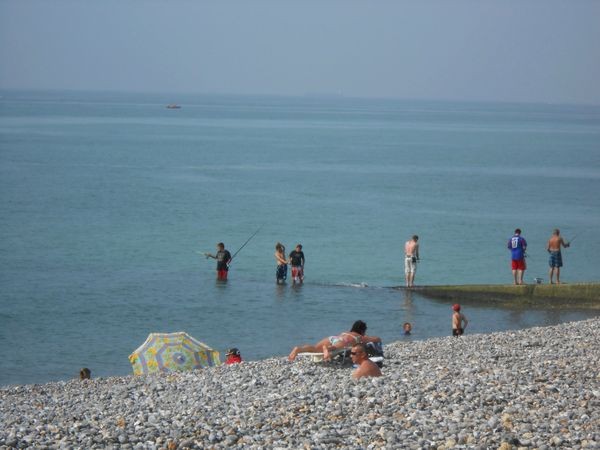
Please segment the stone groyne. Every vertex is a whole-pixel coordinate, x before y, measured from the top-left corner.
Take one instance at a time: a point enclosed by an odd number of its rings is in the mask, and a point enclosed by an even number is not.
[[[577,283],[575,284],[533,284],[517,286],[513,285],[443,285],[421,286],[414,288],[415,292],[436,300],[474,304],[496,303],[505,306],[547,307],[560,309],[571,308],[600,309],[600,283]]]

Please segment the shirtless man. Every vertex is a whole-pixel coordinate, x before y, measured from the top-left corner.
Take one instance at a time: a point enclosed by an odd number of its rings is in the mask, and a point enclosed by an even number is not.
[[[468,324],[468,321],[465,315],[460,312],[461,308],[459,304],[454,304],[452,308],[454,312],[452,316],[452,334],[456,337],[461,336],[464,332],[464,330]]]
[[[364,344],[355,344],[351,350],[351,356],[352,362],[358,366],[351,375],[355,379],[363,377],[377,377],[382,376],[380,368],[368,358],[366,348]]]
[[[419,248],[418,239],[419,239],[417,235],[413,235],[412,238],[405,243],[405,273],[406,287],[413,287],[417,264],[417,262],[419,259]]]
[[[549,259],[549,275],[550,283],[553,284],[554,273],[556,276],[556,283],[560,285],[560,269],[563,265],[562,261],[561,246],[567,249],[570,245],[569,243],[564,241],[560,234],[560,229],[554,229],[552,235],[549,240],[547,244],[547,250],[550,254]]]

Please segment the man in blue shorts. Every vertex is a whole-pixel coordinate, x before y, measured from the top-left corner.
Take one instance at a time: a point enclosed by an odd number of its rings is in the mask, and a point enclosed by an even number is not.
[[[562,261],[561,246],[566,248],[570,246],[570,244],[564,241],[560,234],[560,229],[554,229],[552,235],[549,240],[547,244],[547,250],[549,253],[549,267],[550,265],[549,274],[549,279],[551,284],[553,284],[554,273],[556,275],[556,283],[560,285],[560,269],[564,263]]]

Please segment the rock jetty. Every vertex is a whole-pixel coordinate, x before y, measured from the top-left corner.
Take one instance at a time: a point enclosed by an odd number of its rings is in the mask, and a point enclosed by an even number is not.
[[[497,449],[591,449],[600,447],[600,319],[486,335],[469,335],[387,345],[383,377],[352,381],[349,369],[298,360],[290,364],[284,357],[182,374],[139,377],[121,377],[20,386],[10,386],[0,389],[0,448],[96,449],[265,448],[323,449],[328,448],[370,449],[375,448],[438,449],[464,448]]]

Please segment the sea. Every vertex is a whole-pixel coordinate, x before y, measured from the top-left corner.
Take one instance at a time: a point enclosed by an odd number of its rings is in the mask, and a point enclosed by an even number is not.
[[[404,242],[417,233],[422,255],[415,279],[417,285],[512,283],[507,241],[518,226],[529,244],[525,282],[548,278],[546,243],[555,227],[573,244],[565,252],[561,278],[566,283],[600,281],[600,106],[364,99],[329,96],[298,97],[37,91],[0,91],[0,385],[39,383],[76,378],[81,367],[91,368],[92,378],[132,374],[128,357],[151,333],[184,331],[221,352],[236,346],[246,361],[286,356],[294,345],[313,342],[348,329],[356,319],[367,321],[367,334],[381,336],[384,342],[447,336],[452,332],[450,303],[396,287],[404,285]],[[594,317],[599,311],[545,306],[505,308],[483,301],[462,308],[469,321],[468,334],[541,326]],[[288,252],[301,242],[306,258],[304,285],[275,284],[275,243],[283,242]],[[215,261],[203,257],[221,241],[235,255],[226,284],[215,280]],[[402,324],[407,321],[414,325],[411,337],[402,336]]]

